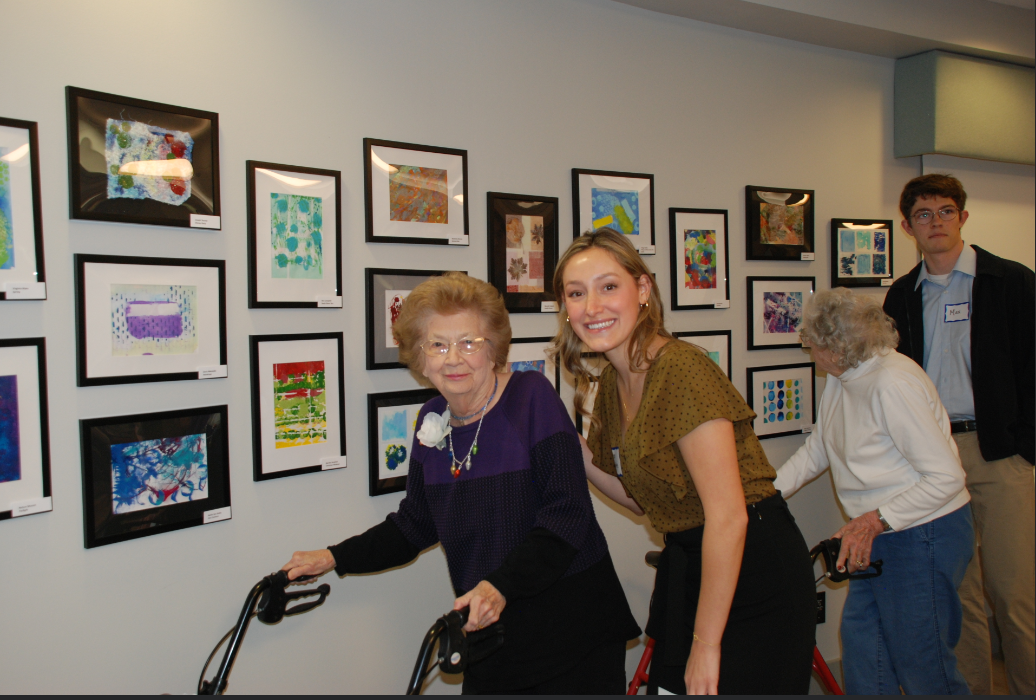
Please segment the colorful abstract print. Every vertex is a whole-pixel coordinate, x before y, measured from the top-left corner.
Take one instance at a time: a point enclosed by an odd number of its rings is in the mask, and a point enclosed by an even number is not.
[[[640,235],[641,231],[639,212],[639,192],[608,189],[595,187],[591,189],[591,201],[593,229],[608,227],[628,235]]]
[[[803,306],[803,292],[763,292],[763,332],[767,334],[797,334],[802,322]]]
[[[0,483],[16,481],[21,480],[20,443],[17,382],[17,375],[0,376]]]
[[[774,424],[801,419],[801,409],[800,380],[784,379],[763,381],[761,386],[763,401],[761,414],[764,424]]]
[[[7,162],[0,160],[0,270],[10,269],[14,268],[15,258],[14,233],[11,200],[11,187],[10,168]]]
[[[717,284],[716,273],[716,232],[712,230],[697,230],[689,229],[684,231],[684,259],[685,273],[684,284],[686,289],[698,290],[703,289],[715,289]]]
[[[196,309],[197,303],[197,287],[187,285],[160,285],[114,284],[110,288],[113,356],[164,355],[193,354],[198,348]]]
[[[419,404],[379,408],[379,449],[382,456],[380,467],[380,478],[391,478],[403,476],[408,472],[408,445],[412,444],[418,416],[423,406]]]
[[[407,165],[399,165],[391,164],[392,171],[389,176],[389,194],[390,220],[395,221],[448,224],[448,185],[447,170]]]
[[[271,193],[271,253],[273,278],[323,279],[322,210],[322,198],[289,194]]]
[[[838,276],[843,278],[862,277],[879,277],[888,276],[887,229],[855,229],[839,228]]]
[[[191,197],[191,179],[156,175],[134,175],[119,171],[127,164],[148,161],[185,160],[191,162],[194,141],[188,132],[169,130],[135,121],[107,119],[105,147],[106,163],[108,169],[107,192],[108,198],[150,199],[175,206],[181,205]]]
[[[506,215],[507,293],[542,293],[544,289],[544,225],[542,216]]]
[[[804,230],[804,206],[789,206],[782,204],[761,203],[760,208],[760,242],[764,244],[783,245],[803,245],[805,241]]]
[[[323,361],[273,364],[273,373],[275,440],[275,449],[287,448],[327,442],[327,425],[325,379],[325,365]]]
[[[205,434],[179,436],[112,445],[110,449],[112,474],[112,514],[120,514],[175,504],[206,499],[208,495],[207,445]]]
[[[546,359],[541,359],[539,360],[523,360],[510,362],[510,371],[515,372],[532,371],[545,374],[546,366]]]

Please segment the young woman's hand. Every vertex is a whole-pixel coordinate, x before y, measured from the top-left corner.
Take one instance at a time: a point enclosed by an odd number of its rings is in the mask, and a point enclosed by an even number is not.
[[[713,695],[718,694],[718,683],[720,671],[720,647],[707,645],[696,640],[693,641],[684,676],[687,695]]]

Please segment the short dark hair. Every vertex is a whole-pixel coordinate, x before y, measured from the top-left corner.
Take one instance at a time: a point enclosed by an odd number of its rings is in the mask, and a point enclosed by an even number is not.
[[[904,218],[909,220],[912,209],[918,199],[940,196],[953,200],[958,209],[963,211],[965,207],[967,196],[962,184],[959,180],[951,175],[933,173],[917,177],[909,181],[904,188],[901,195],[899,207]]]

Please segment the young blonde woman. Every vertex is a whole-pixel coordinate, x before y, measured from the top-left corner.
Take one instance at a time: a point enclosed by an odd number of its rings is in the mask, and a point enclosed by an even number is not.
[[[559,261],[552,285],[562,305],[560,330],[553,343],[556,356],[577,380],[576,403],[581,405],[591,379],[580,358],[584,350],[602,353],[609,361],[601,376],[588,439],[583,445],[586,476],[601,492],[636,514],[646,514],[667,542],[658,567],[647,632],[657,644],[650,672],[652,691],[699,694],[808,693],[815,628],[815,601],[813,575],[807,547],[785,503],[772,484],[776,475],[751,427],[754,414],[715,363],[695,347],[677,340],[664,329],[662,304],[654,278],[625,236],[607,228],[577,238]]]

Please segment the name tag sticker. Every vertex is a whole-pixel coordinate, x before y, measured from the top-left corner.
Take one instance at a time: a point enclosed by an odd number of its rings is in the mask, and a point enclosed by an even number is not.
[[[948,323],[955,322],[966,321],[970,319],[970,305],[967,301],[962,303],[945,305],[944,318],[944,322]]]
[[[613,461],[617,478],[622,478],[621,458],[619,452],[619,447],[613,447],[612,450]]]

